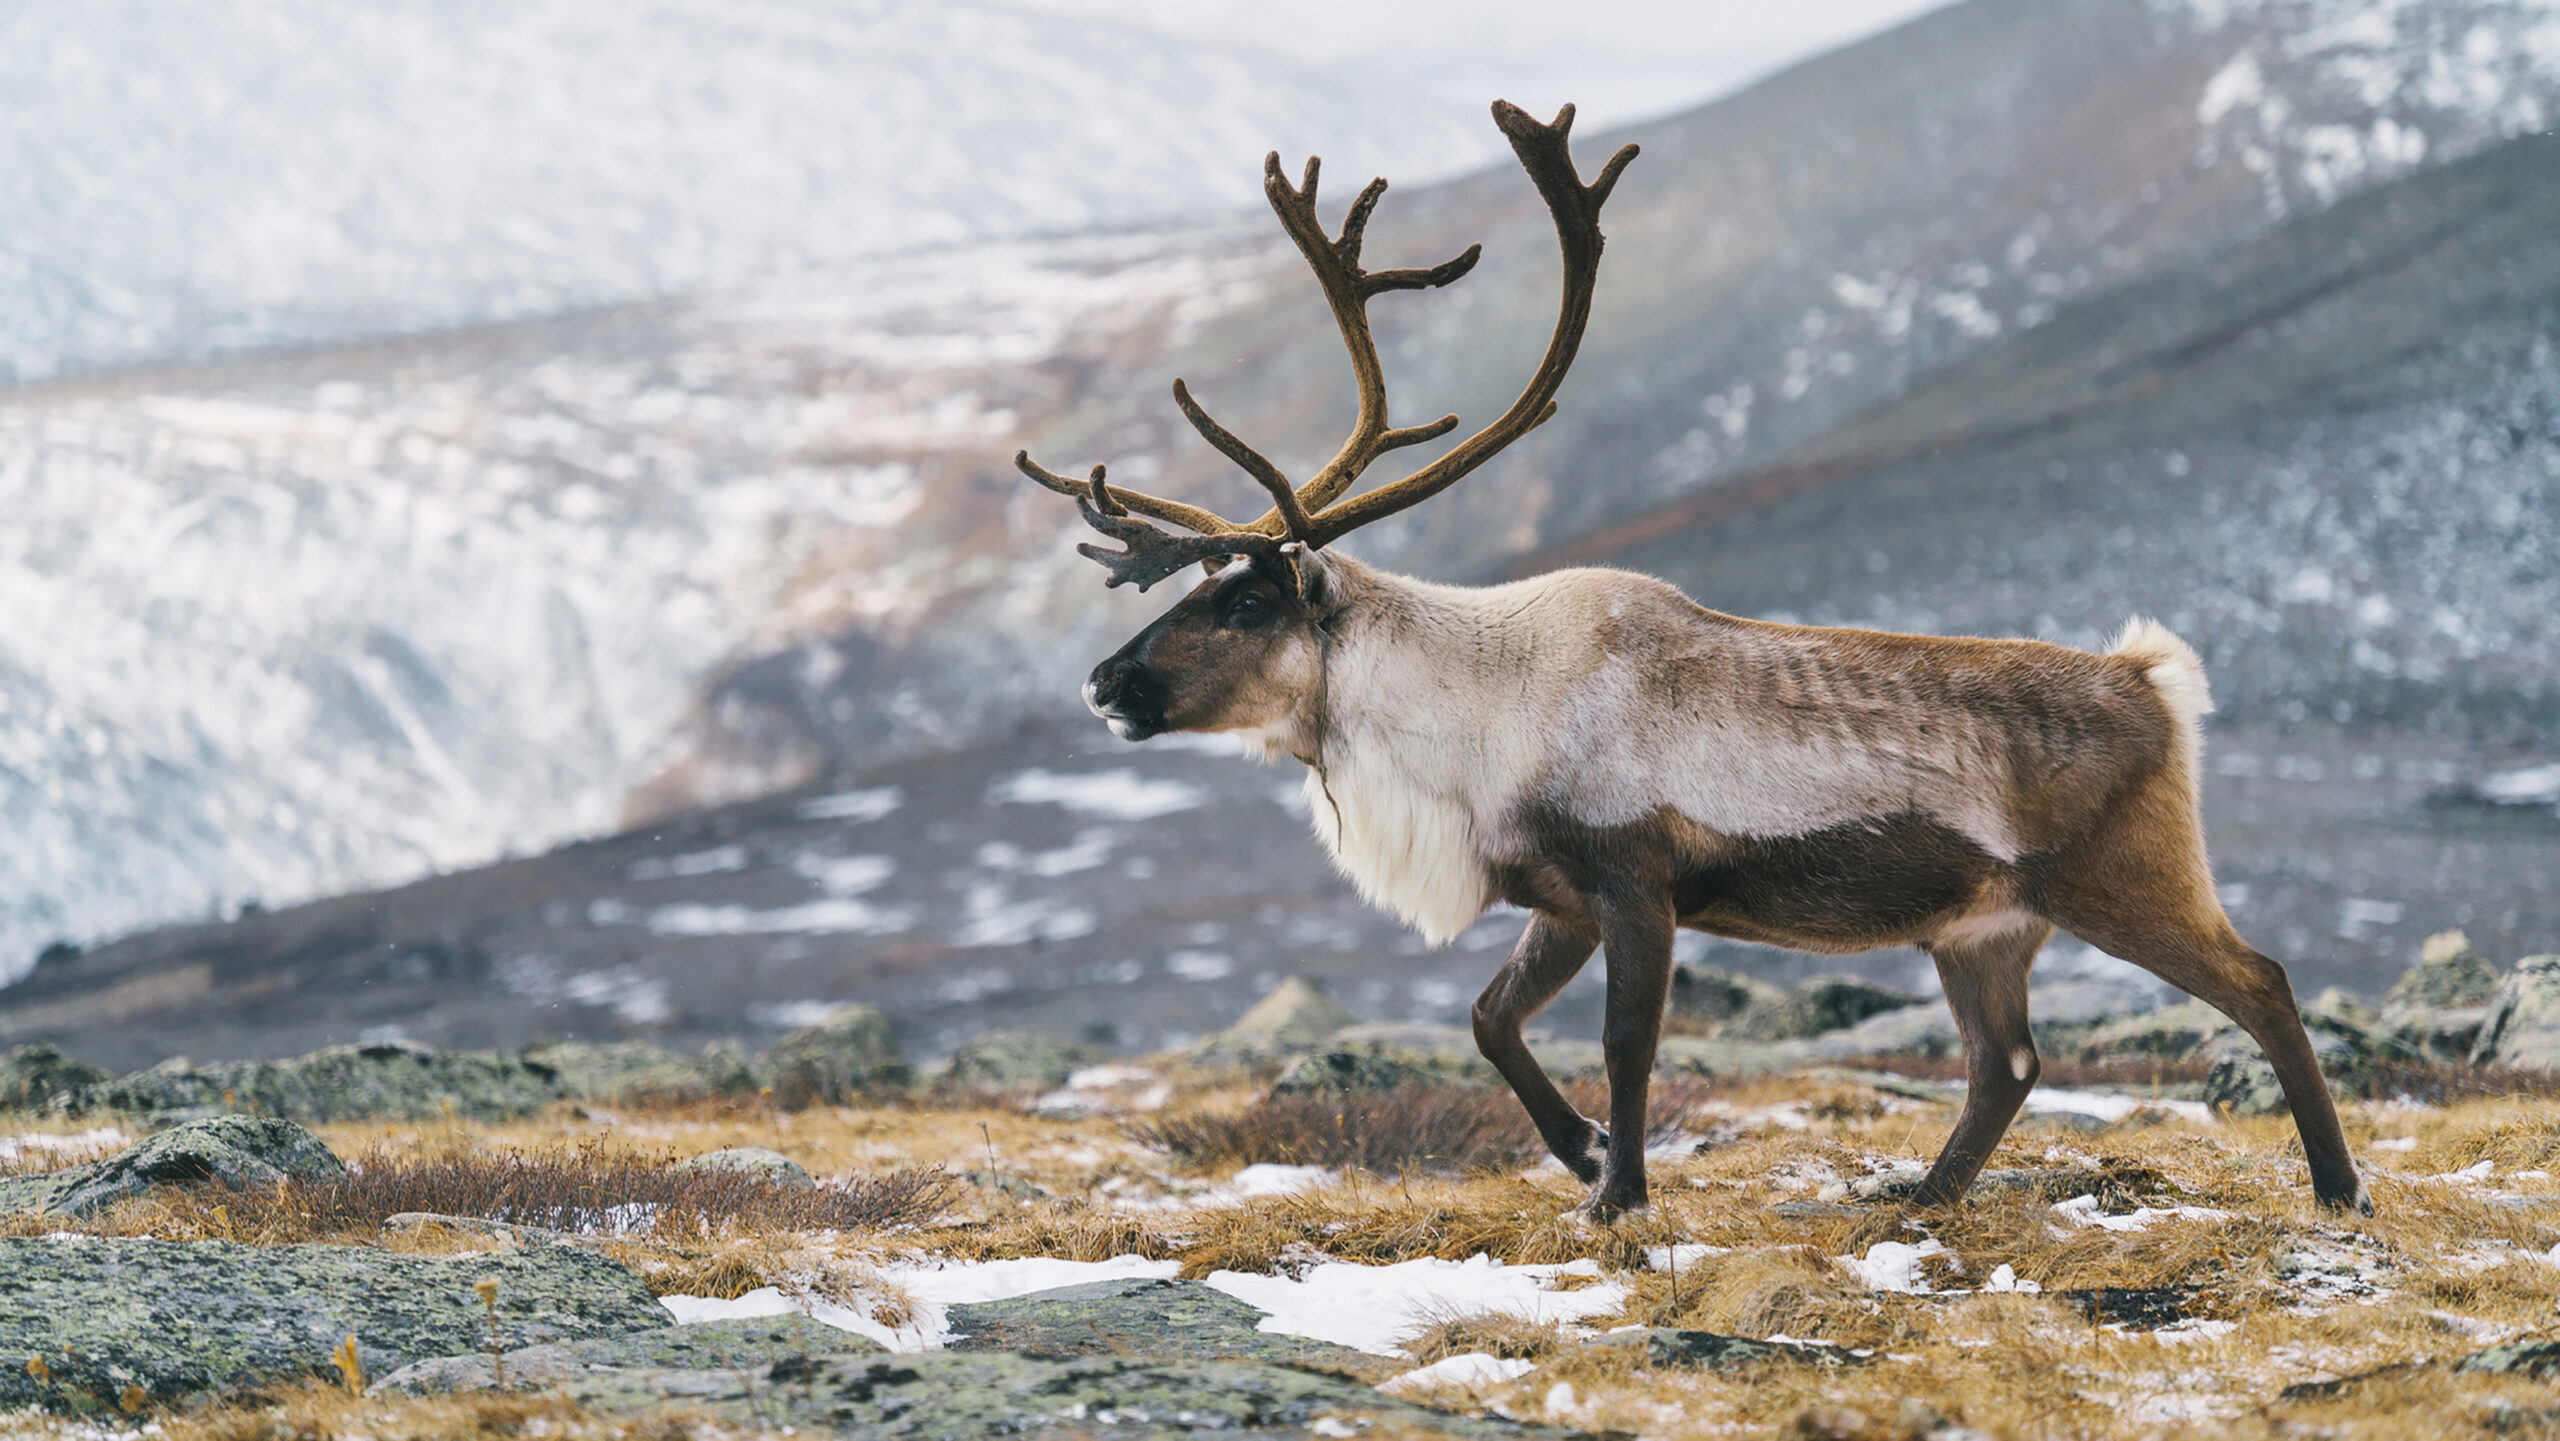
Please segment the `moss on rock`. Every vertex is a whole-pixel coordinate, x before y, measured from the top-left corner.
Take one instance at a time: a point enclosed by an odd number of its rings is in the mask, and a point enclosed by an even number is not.
[[[448,1257],[407,1256],[370,1248],[305,1245],[275,1247],[112,1238],[0,1239],[0,1358],[0,1407],[39,1405],[76,1410],[118,1398],[129,1385],[162,1402],[264,1377],[330,1376],[332,1350],[352,1334],[368,1374],[385,1374],[416,1361],[482,1349],[492,1340],[489,1312],[473,1289],[480,1280],[496,1281],[496,1339],[505,1348],[638,1332],[670,1323],[640,1278],[610,1258],[564,1247]]]

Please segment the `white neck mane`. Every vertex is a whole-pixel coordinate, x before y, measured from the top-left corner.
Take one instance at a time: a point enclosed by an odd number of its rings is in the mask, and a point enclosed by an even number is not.
[[[1304,785],[1314,829],[1339,868],[1369,901],[1395,913],[1434,945],[1448,942],[1474,922],[1491,899],[1487,866],[1506,809],[1525,781],[1519,759],[1484,729],[1486,708],[1468,704],[1472,675],[1452,668],[1447,657],[1505,651],[1498,615],[1468,600],[1483,593],[1428,585],[1363,569],[1345,579],[1361,591],[1357,614],[1328,649],[1319,766],[1311,766]]]

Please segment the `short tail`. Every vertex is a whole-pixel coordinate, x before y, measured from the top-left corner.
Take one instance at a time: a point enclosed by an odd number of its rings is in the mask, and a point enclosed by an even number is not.
[[[2127,621],[2107,652],[2143,664],[2145,675],[2182,728],[2185,756],[2192,763],[2200,747],[2200,719],[2215,709],[2202,661],[2191,647],[2155,620],[2138,616]]]

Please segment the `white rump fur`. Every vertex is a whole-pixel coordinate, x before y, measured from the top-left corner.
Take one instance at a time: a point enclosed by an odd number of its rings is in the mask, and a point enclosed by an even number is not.
[[[2202,660],[2189,645],[2152,618],[2138,616],[2128,619],[2107,652],[2146,663],[2146,675],[2181,726],[2181,755],[2192,777],[2201,744],[2200,719],[2215,710]]]
[[[2009,814],[2011,743],[1992,723],[1876,667],[1844,663],[1826,633],[1717,617],[1655,579],[1622,572],[1574,569],[1486,589],[1433,586],[1330,557],[1330,575],[1358,605],[1329,657],[1324,770],[1306,779],[1315,832],[1363,895],[1441,944],[1471,925],[1490,900],[1488,866],[1527,854],[1513,825],[1525,804],[1598,828],[1632,823],[1670,808],[1702,828],[1728,836],[1786,837],[1906,812],[1931,816],[2005,861],[2020,854],[2017,821]],[[2210,706],[2195,655],[2159,626],[2141,622],[2118,648],[2156,659],[2150,674],[2173,709],[2190,720]]]

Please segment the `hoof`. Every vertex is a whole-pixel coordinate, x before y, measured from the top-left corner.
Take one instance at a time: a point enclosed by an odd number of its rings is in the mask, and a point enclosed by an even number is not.
[[[2316,1199],[2323,1208],[2332,1211],[2350,1211],[2360,1216],[2369,1217],[2375,1215],[2375,1207],[2366,1189],[2359,1183],[2351,1193],[2343,1194],[2317,1195]]]
[[[1649,1205],[1643,1200],[1625,1204],[1605,1198],[1596,1186],[1592,1193],[1581,1203],[1564,1213],[1564,1218],[1571,1222],[1606,1227],[1612,1226],[1623,1219],[1649,1216]]]

